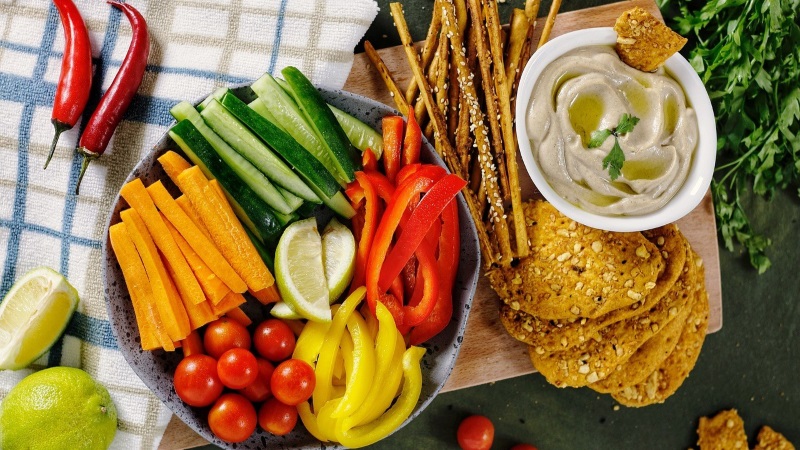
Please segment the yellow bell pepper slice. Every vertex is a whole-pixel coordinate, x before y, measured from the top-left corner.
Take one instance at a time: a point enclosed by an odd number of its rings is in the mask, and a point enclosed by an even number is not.
[[[332,323],[328,322],[319,322],[309,321],[304,327],[297,339],[296,344],[292,357],[298,359],[305,361],[314,367],[319,356],[326,335]]]
[[[333,315],[330,327],[324,339],[315,369],[316,383],[312,396],[312,403],[315,412],[319,410],[326,402],[332,398],[332,383],[334,367],[338,354],[339,346],[348,320],[365,296],[366,292],[366,287],[360,287],[347,297]]]
[[[375,381],[374,377],[376,368],[375,343],[370,334],[366,322],[358,312],[354,312],[347,321],[347,329],[352,341],[352,348],[348,348],[342,347],[347,373],[345,394],[337,409],[332,413],[332,417],[337,419],[345,417],[353,413],[362,405]]]
[[[298,414],[304,426],[309,433],[320,441],[323,442],[328,442],[330,439],[327,434],[323,433],[318,423],[317,418],[312,411],[310,403],[306,401],[297,405]]]
[[[331,413],[334,411],[341,401],[341,398],[336,398],[326,402],[319,410],[316,418],[319,430],[324,436],[327,436],[327,440],[336,440],[336,436],[337,420],[331,417]]]
[[[422,385],[422,373],[420,361],[426,350],[421,347],[411,347],[403,353],[402,363],[404,382],[401,394],[393,406],[375,421],[347,430],[336,426],[336,440],[346,447],[355,448],[370,445],[387,436],[399,427],[409,416],[415,407],[421,393]]]

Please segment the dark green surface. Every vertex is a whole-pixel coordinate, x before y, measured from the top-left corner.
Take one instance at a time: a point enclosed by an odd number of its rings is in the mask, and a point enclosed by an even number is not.
[[[723,303],[723,329],[708,336],[695,369],[679,390],[663,404],[638,409],[618,408],[610,396],[598,394],[588,389],[558,389],[548,384],[537,374],[442,394],[411,424],[373,447],[385,449],[422,449],[457,448],[455,436],[459,421],[470,414],[482,414],[491,418],[495,426],[494,449],[507,449],[518,442],[529,442],[542,450],[575,449],[681,449],[696,446],[697,418],[728,408],[736,408],[743,417],[751,445],[760,426],[769,425],[786,436],[796,445],[800,444],[800,312],[800,247],[798,243],[800,220],[800,203],[795,196],[780,195],[770,202],[755,200],[751,209],[755,229],[767,232],[774,242],[768,253],[774,267],[760,277],[739,254],[720,249]],[[400,44],[387,10],[389,1],[377,0],[382,10],[366,37],[378,48]],[[425,39],[433,0],[408,0],[404,2],[406,17],[415,40]],[[565,0],[563,11],[612,2],[607,1]],[[509,5],[520,6],[523,1],[509,1],[501,6],[502,17],[507,21]],[[546,15],[550,2],[544,0],[539,15]]]

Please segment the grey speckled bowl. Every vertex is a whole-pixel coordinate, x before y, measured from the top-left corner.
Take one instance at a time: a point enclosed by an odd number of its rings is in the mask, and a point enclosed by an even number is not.
[[[283,437],[276,437],[259,428],[245,443],[233,444],[222,441],[211,432],[207,422],[208,408],[195,408],[182,403],[173,390],[173,373],[182,356],[182,352],[143,351],[129,295],[120,269],[106,236],[103,246],[104,262],[103,272],[107,309],[112,328],[124,357],[143,382],[182,420],[203,437],[218,446],[235,449],[284,448],[335,448],[336,446],[320,443],[299,424],[295,431]],[[477,234],[463,197],[458,195],[461,228],[461,258],[454,289],[454,314],[448,327],[425,345],[427,352],[422,362],[424,382],[421,396],[414,411],[404,424],[414,419],[432,401],[447,379],[457,358],[479,273],[480,256]],[[379,130],[382,116],[398,113],[386,106],[370,99],[343,91],[323,90],[323,94],[328,102]],[[134,169],[126,181],[138,176],[147,185],[158,180],[164,180],[169,187],[174,188],[156,159],[168,149],[180,151],[166,134],[156,146]],[[250,299],[244,308],[256,324],[266,313],[258,302]],[[422,160],[445,167],[429,143],[425,141],[422,150]],[[106,228],[120,221],[119,214],[126,204],[118,195]],[[248,87],[236,88],[237,94],[244,98],[252,94]]]

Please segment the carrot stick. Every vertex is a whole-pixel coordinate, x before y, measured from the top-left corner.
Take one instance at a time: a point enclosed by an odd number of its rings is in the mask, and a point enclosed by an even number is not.
[[[242,278],[251,290],[258,291],[274,284],[274,279],[261,259],[236,216],[231,214],[225,199],[219,196],[197,166],[182,172],[178,178],[179,186],[195,208],[212,237],[214,242],[231,265]]]
[[[210,235],[208,231],[194,208],[189,200],[184,194],[175,199],[177,204],[178,204],[187,216],[189,216],[198,228],[204,235],[210,239]]]
[[[120,266],[133,304],[137,324],[140,334],[140,341],[143,350],[153,350],[159,348],[163,348],[168,351],[174,351],[172,341],[166,333],[153,303],[153,291],[144,266],[140,258],[135,246],[128,233],[126,223],[117,223],[109,228],[109,236],[111,244]]]
[[[204,349],[202,339],[198,331],[194,329],[185,339],[181,341],[184,358],[195,354],[204,354]]]
[[[159,163],[160,163],[170,179],[177,185],[177,177],[182,171],[191,167],[191,164],[185,159],[172,150],[168,151],[158,158]]]
[[[153,291],[153,299],[165,330],[172,341],[178,341],[186,337],[191,330],[187,313],[181,301],[169,296],[167,292],[167,285],[169,281],[169,276],[158,253],[157,247],[149,233],[144,222],[135,209],[129,209],[121,212],[120,216],[126,225],[129,234],[142,260]]]
[[[205,300],[205,296],[195,276],[165,225],[144,185],[140,179],[136,178],[122,187],[120,194],[141,217],[159,250],[164,254],[177,275],[175,281],[181,296],[196,304]]]
[[[254,297],[260,302],[265,305],[271,303],[277,302],[281,300],[279,292],[276,285],[273,282],[273,285],[259,291],[250,291],[250,294]]]
[[[173,282],[176,275],[174,271],[162,253],[162,262],[166,268],[171,278],[167,280],[167,294],[174,299],[182,302],[186,311],[191,329],[190,330],[195,330],[216,319],[217,317],[213,312],[208,301],[206,301],[196,304],[191,303],[184,297],[179,294]]]
[[[219,304],[215,305],[211,305],[213,313],[219,316],[224,315],[233,309],[241,305],[246,302],[245,297],[241,294],[233,292],[230,292]]]
[[[232,290],[236,292],[243,292],[247,289],[247,285],[225,259],[213,242],[202,233],[191,219],[175,201],[160,181],[147,186],[147,191],[154,202],[164,215],[202,260],[210,270]]]
[[[234,308],[226,312],[225,315],[230,318],[238,322],[246,327],[253,323],[252,321],[242,309],[238,307],[234,307]]]
[[[195,273],[208,301],[214,304],[218,303],[231,289],[221,280],[204,264],[202,260],[186,241],[167,219],[165,223],[172,234],[182,252]]]

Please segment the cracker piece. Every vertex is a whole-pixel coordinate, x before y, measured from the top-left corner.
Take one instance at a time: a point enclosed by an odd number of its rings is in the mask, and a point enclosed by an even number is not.
[[[627,307],[614,310],[594,319],[580,318],[572,318],[564,320],[547,320],[532,316],[520,310],[519,302],[509,301],[509,307],[501,311],[501,321],[507,330],[512,329],[516,332],[511,335],[526,343],[550,351],[564,350],[563,343],[565,339],[570,345],[578,345],[597,333],[597,331],[614,323],[643,313],[657,304],[671,288],[683,270],[689,245],[674,223],[659,228],[643,232],[644,236],[657,247],[665,262],[665,269],[656,281],[656,286],[648,293],[643,302],[637,302]],[[631,267],[631,273],[637,272],[639,268]],[[521,325],[516,325],[511,321],[522,321]]]
[[[782,434],[777,432],[768,426],[762,427],[757,436],[757,444],[752,450],[795,450],[794,445],[785,438]]]
[[[617,19],[614,28],[618,35],[617,40],[616,50],[621,60],[630,66],[646,72],[653,72],[671,56],[682,48],[686,44],[687,39],[676,33],[655,17],[639,6],[625,12]]]
[[[530,255],[520,260],[518,266],[492,269],[503,274],[488,274],[493,288],[506,303],[517,301],[522,311],[542,319],[558,319],[584,317],[596,318],[610,311],[641,302],[656,285],[656,281],[664,269],[664,261],[658,249],[640,233],[616,233],[598,230],[581,225],[558,212],[550,203],[540,200],[525,203],[524,209],[531,249]],[[634,277],[633,268],[639,269]]]
[[[744,450],[748,449],[748,444],[743,421],[735,409],[731,409],[722,411],[712,418],[704,417],[700,418],[697,431],[699,436],[698,445],[701,450],[733,450],[740,449]]]
[[[705,277],[701,259],[693,252],[693,260],[692,265],[697,267],[698,276],[695,287],[698,293],[698,297],[694,303],[693,307],[674,349],[663,363],[642,382],[613,393],[612,397],[621,404],[633,407],[640,407],[655,403],[662,403],[679,388],[694,366],[698,357],[707,332],[709,312],[708,295],[705,289]]]
[[[573,347],[568,347],[568,342],[564,342],[566,350],[549,353],[538,347],[530,347],[529,355],[535,368],[545,376],[549,382],[559,387],[579,387],[593,384],[609,376],[620,365],[624,364],[641,346],[645,342],[654,336],[678,315],[675,313],[685,307],[693,296],[697,283],[697,265],[693,264],[686,264],[685,269],[668,293],[655,306],[641,314],[612,324],[600,330],[586,342]]]

